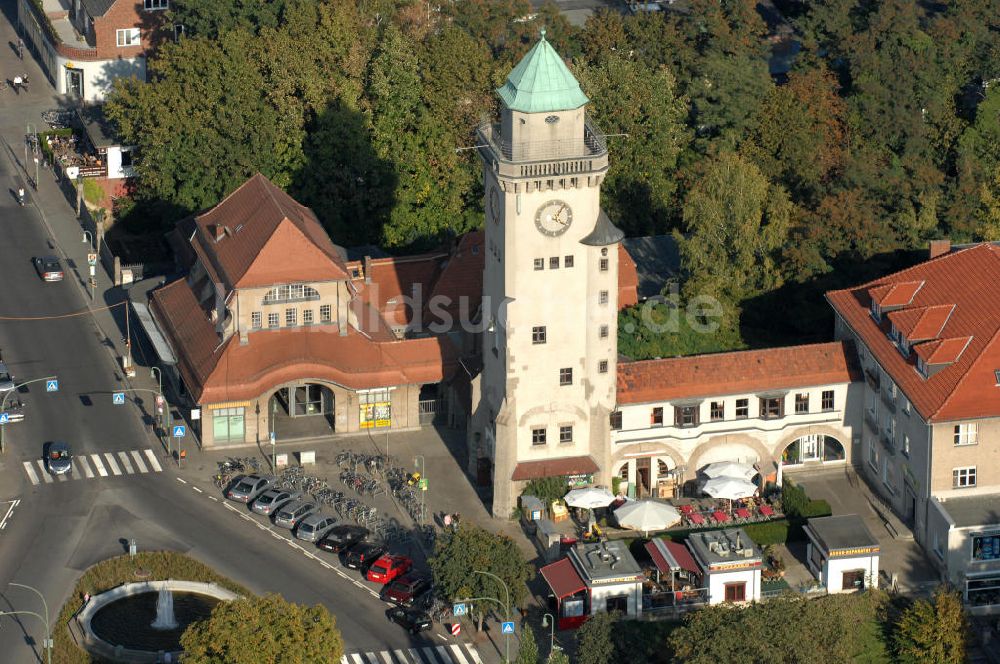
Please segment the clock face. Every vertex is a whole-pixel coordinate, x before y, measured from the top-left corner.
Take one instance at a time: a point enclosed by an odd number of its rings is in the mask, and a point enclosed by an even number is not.
[[[561,235],[568,230],[572,222],[572,211],[568,204],[559,200],[553,200],[545,203],[538,208],[535,218],[535,224],[540,233],[553,237]]]
[[[492,186],[489,197],[489,211],[494,223],[499,224],[500,218],[500,203],[498,189]]]

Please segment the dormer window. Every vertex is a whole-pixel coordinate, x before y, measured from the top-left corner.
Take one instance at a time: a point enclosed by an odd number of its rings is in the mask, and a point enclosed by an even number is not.
[[[926,363],[923,359],[918,357],[917,360],[917,370],[925,380],[928,376],[928,367]]]

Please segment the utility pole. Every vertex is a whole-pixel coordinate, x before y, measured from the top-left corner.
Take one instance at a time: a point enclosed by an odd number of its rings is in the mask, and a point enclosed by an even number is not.
[[[52,651],[53,643],[47,603],[43,594],[34,587],[18,583],[10,582],[9,585],[28,589],[36,593],[40,598],[42,602],[44,610],[44,616],[32,611],[0,611],[0,616],[5,615],[10,615],[25,614],[37,617],[44,622],[46,631],[46,637],[43,644],[47,654],[47,664],[51,664],[52,660]]]
[[[511,621],[510,606],[510,598],[509,589],[506,583],[501,578],[494,574],[489,572],[478,570],[473,570],[473,573],[485,575],[494,579],[502,585],[505,591],[505,621]],[[509,653],[509,634],[504,634],[505,642],[505,661],[509,663],[510,662]]]
[[[11,395],[17,392],[23,386],[39,382],[53,380],[57,380],[57,376],[50,376],[42,378],[34,379],[17,384],[5,394],[2,400],[0,400],[0,413],[5,413],[7,400]],[[5,453],[5,441],[4,437],[6,425],[6,422],[0,421],[0,454]]]

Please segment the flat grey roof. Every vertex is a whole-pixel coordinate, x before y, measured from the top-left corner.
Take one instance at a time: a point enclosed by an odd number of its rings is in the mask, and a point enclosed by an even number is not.
[[[945,500],[938,499],[938,503],[954,522],[956,527],[991,526],[1000,524],[1000,501],[995,496],[988,496],[953,498]]]
[[[808,527],[822,544],[830,551],[863,547],[879,546],[879,542],[875,538],[868,530],[860,516],[852,514],[846,515],[813,518],[808,520]]]
[[[699,562],[704,566],[744,562],[749,563],[762,560],[762,552],[742,528],[727,529],[694,533],[688,539],[688,545]]]
[[[641,575],[642,569],[629,551],[623,541],[616,540],[587,544],[580,542],[576,543],[571,551],[576,566],[585,580],[595,581]]]
[[[116,146],[120,144],[113,128],[104,113],[102,104],[89,104],[79,108],[79,115],[89,139],[95,148]]]

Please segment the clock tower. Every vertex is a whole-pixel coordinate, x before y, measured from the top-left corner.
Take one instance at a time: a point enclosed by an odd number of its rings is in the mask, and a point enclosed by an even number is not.
[[[525,483],[532,479],[561,475],[594,475],[597,482],[609,485],[610,442],[609,415],[615,404],[618,244],[624,236],[600,209],[600,187],[609,165],[605,140],[585,116],[588,99],[567,66],[546,39],[545,31],[497,91],[501,101],[499,122],[485,123],[478,128],[479,153],[483,164],[486,253],[483,292],[483,363],[479,399],[471,427],[474,454],[481,468],[492,468],[494,517],[508,518]]]

